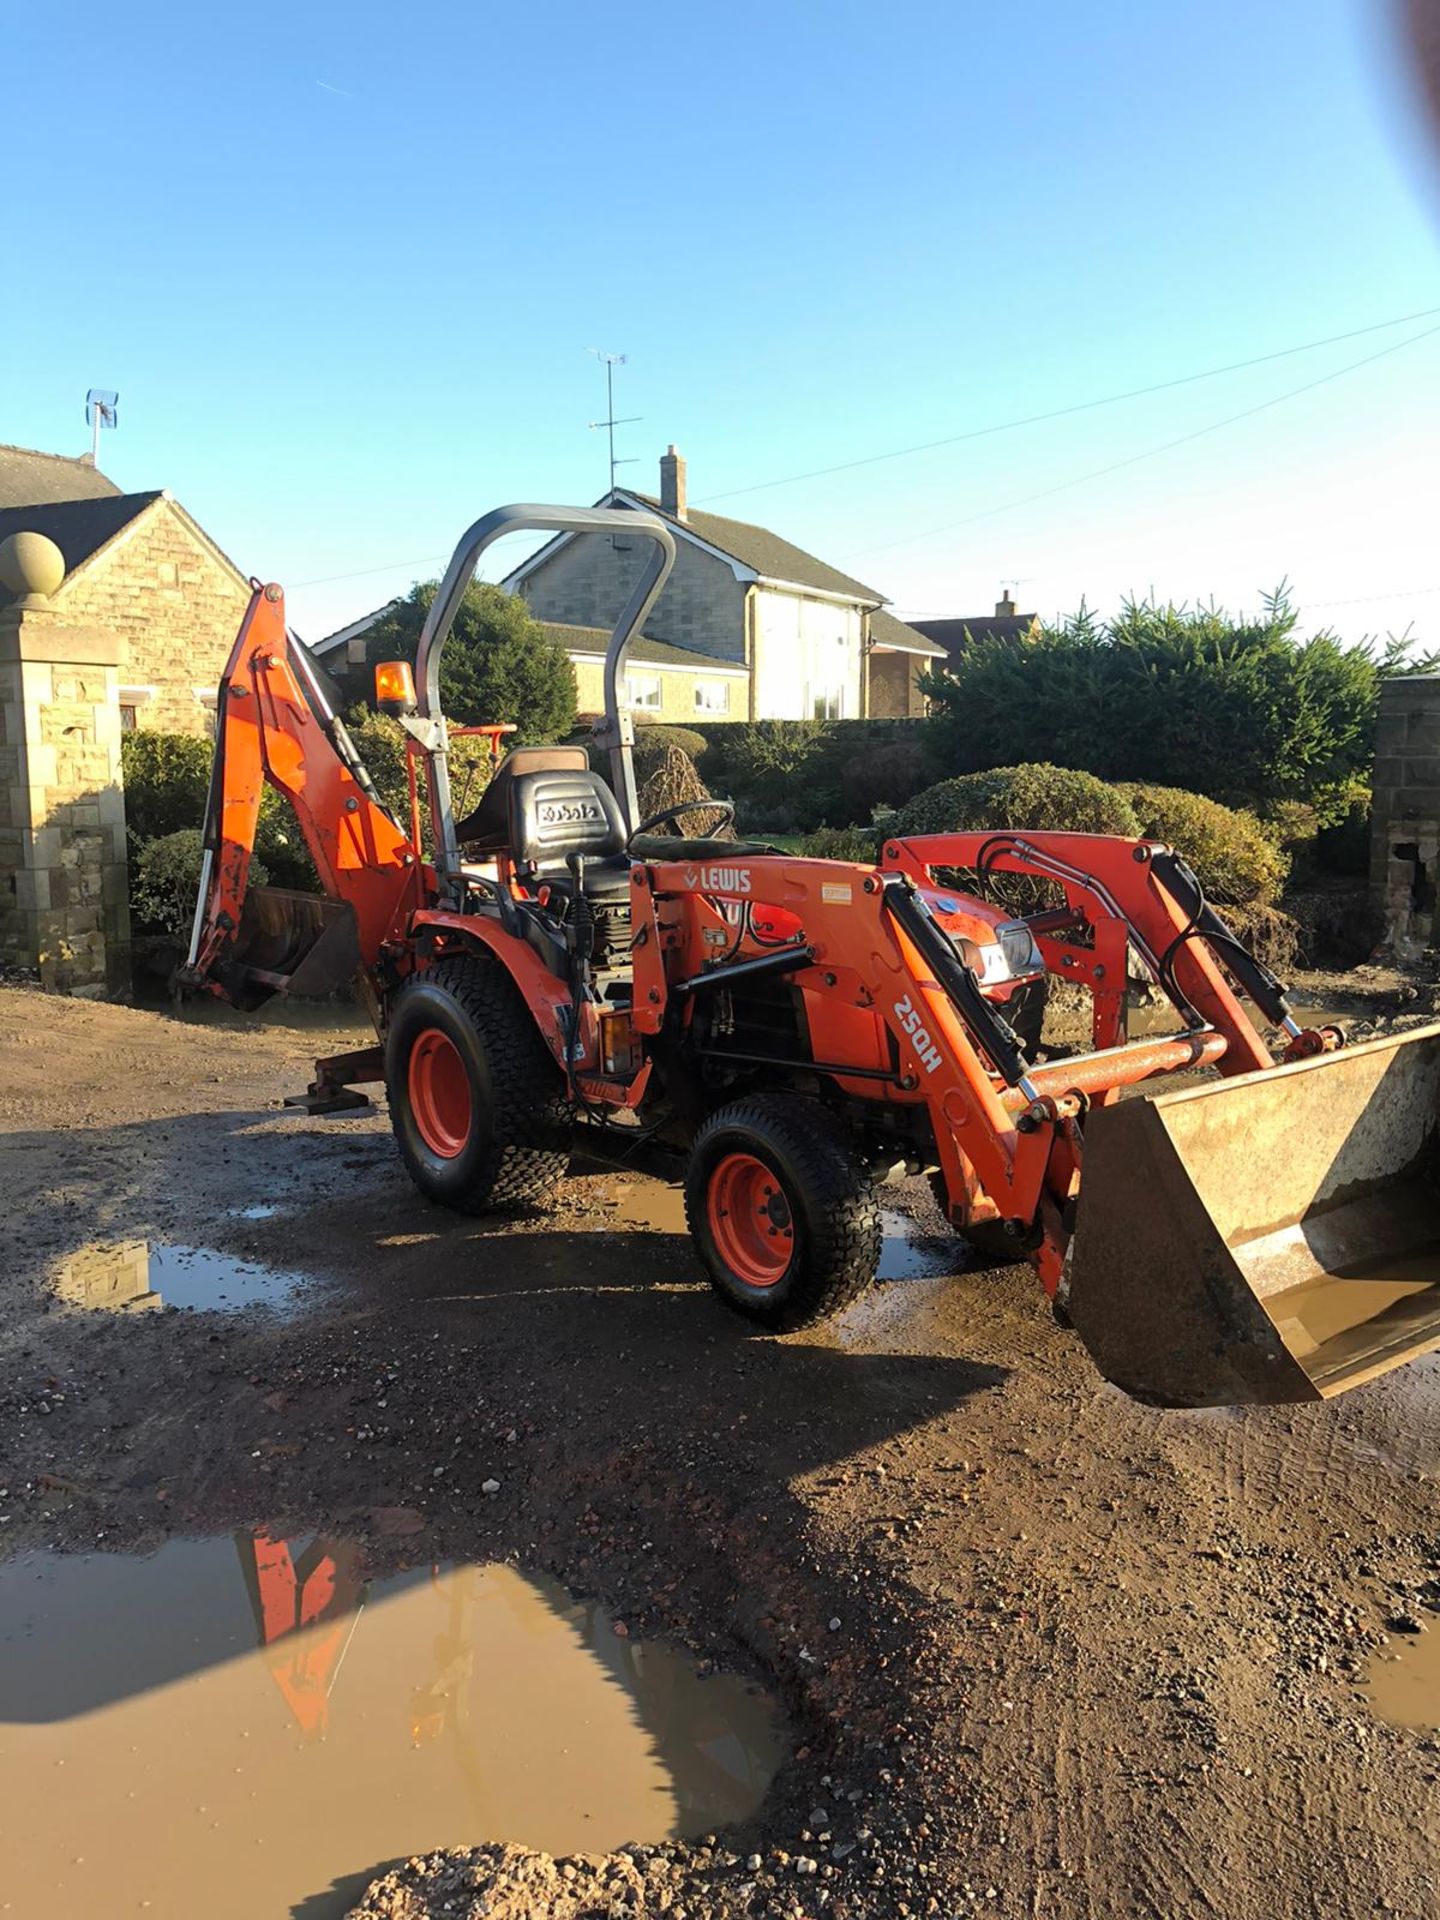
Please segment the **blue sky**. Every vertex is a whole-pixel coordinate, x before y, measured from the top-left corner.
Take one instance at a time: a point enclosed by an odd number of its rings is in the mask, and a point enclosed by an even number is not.
[[[80,452],[86,386],[117,386],[122,415],[101,462],[127,488],[169,487],[246,569],[288,583],[293,621],[315,638],[432,572],[469,519],[505,498],[593,499],[604,485],[603,377],[587,346],[622,351],[622,480],[649,488],[667,441],[687,454],[692,500],[772,526],[870,581],[907,612],[982,612],[1009,579],[1025,607],[1111,606],[1127,589],[1245,604],[1287,574],[1309,619],[1354,635],[1406,626],[1440,639],[1436,450],[1440,445],[1440,332],[1244,421],[1082,485],[1068,482],[1223,420],[1440,324],[1440,315],[1238,373],[848,473],[742,494],[757,483],[1103,396],[1440,306],[1434,167],[1420,140],[1385,0],[1110,0],[1084,10],[1062,0],[657,6],[295,5],[103,7],[55,0],[46,8],[0,7],[9,67],[26,81],[6,93],[6,295],[0,311],[0,440]]]

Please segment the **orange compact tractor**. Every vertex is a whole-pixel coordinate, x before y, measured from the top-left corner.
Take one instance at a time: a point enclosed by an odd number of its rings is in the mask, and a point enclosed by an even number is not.
[[[200,896],[184,982],[252,1008],[274,993],[357,981],[381,1044],[318,1064],[312,1111],[360,1101],[353,1088],[383,1078],[400,1153],[424,1195],[467,1212],[538,1199],[565,1173],[576,1125],[685,1152],[687,1214],[700,1261],[728,1304],[768,1329],[792,1329],[839,1309],[872,1280],[880,1247],[874,1181],[896,1167],[928,1172],[956,1233],[1028,1261],[1105,1376],[1140,1398],[1176,1406],[1328,1397],[1440,1343],[1440,1209],[1434,1188],[1440,1028],[1343,1048],[1335,1030],[1301,1030],[1276,979],[1233,937],[1177,851],[1150,841],[1020,830],[889,839],[873,866],[803,858],[724,833],[729,803],[638,819],[630,719],[619,698],[627,650],[674,563],[670,529],[644,513],[507,506],[480,519],[461,539],[426,622],[414,667],[378,668],[379,691],[407,728],[412,777],[408,819],[383,806],[307,652],[287,630],[281,588],[257,585],[221,684]],[[482,550],[512,530],[572,538],[620,533],[647,557],[607,650],[602,780],[583,746],[517,747],[502,759],[474,811],[454,819],[438,687],[442,648]],[[315,897],[246,885],[263,783],[291,801],[325,890]],[[1092,1050],[1041,1060],[1038,1027],[1049,977],[1080,983],[1092,997]],[[1138,968],[1174,1007],[1173,1031],[1129,1039],[1127,981]],[[1019,917],[982,897],[997,874],[1043,879],[1055,904]],[[1284,1049],[1273,1061],[1245,1000]]]

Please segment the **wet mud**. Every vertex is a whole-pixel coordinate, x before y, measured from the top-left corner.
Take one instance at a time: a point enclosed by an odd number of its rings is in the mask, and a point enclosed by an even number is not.
[[[326,1920],[347,1900],[368,1920],[628,1913],[726,1920],[954,1920],[977,1913],[1082,1920],[1199,1914],[1227,1920],[1359,1920],[1435,1909],[1437,1734],[1421,1720],[1392,1725],[1368,1691],[1380,1673],[1423,1661],[1440,1627],[1440,1356],[1420,1360],[1327,1406],[1161,1414],[1103,1386],[1075,1339],[1056,1327],[1030,1270],[973,1265],[947,1234],[922,1181],[885,1189],[888,1280],[828,1329],[758,1338],[715,1302],[681,1229],[673,1184],[640,1170],[577,1166],[546,1210],[475,1220],[425,1205],[403,1177],[384,1113],[316,1121],[281,1106],[311,1076],[314,1042],[305,1032],[180,1025],[151,1015],[0,991],[0,1160],[9,1210],[0,1294],[0,1589],[55,1572],[33,1645],[58,1628],[71,1654],[0,1662],[0,1688],[51,1687],[45,1709],[12,1691],[0,1739],[54,1741],[23,1786],[37,1839],[67,1810],[76,1861],[36,1850],[48,1875],[91,1873],[85,1807],[129,1808],[121,1878],[87,1880],[84,1913],[115,1913],[178,1825],[189,1868],[149,1913],[215,1914],[245,1883],[222,1852],[245,1819],[216,1783],[193,1797],[163,1734],[151,1790],[124,1771],[82,1783],[79,1732],[231,1691],[252,1743],[273,1722],[279,1775],[294,1781],[322,1747],[385,1756],[356,1795],[445,1762],[434,1829],[373,1812],[362,1833],[242,1909],[257,1920]],[[500,1570],[538,1637],[559,1631],[535,1582],[553,1581],[586,1617],[564,1624],[571,1700],[591,1697],[614,1763],[602,1779],[547,1757],[588,1828],[619,1793],[622,1812],[597,1841],[562,1824],[525,1830],[542,1854],[509,1857],[506,1761],[545,1729],[509,1730],[510,1672],[490,1672],[483,1633],[455,1656],[448,1624]],[[617,1668],[627,1649],[672,1649],[702,1708],[717,1674],[739,1676],[782,1705],[787,1732],[764,1796],[681,1822],[684,1771]],[[283,1311],[87,1311],[56,1295],[57,1269],[90,1247],[128,1240],[213,1253],[308,1283]],[[149,1588],[127,1661],[86,1657],[85,1641],[138,1609],[116,1591],[99,1606],[96,1567],[148,1572],[229,1626],[216,1637]],[[321,1611],[306,1619],[293,1593],[264,1640],[236,1544],[263,1535]],[[746,1770],[732,1709],[694,1741],[710,1786]],[[313,1805],[299,1786],[245,1834],[255,1859]],[[21,1824],[9,1822],[0,1903],[36,1883]],[[617,1854],[634,1793],[665,1816]],[[455,1783],[463,1734],[477,1752],[483,1802]],[[324,1736],[306,1735],[296,1710],[326,1716]]]
[[[303,1904],[307,1920],[331,1920],[380,1866],[476,1832],[557,1854],[694,1834],[753,1814],[785,1753],[779,1717],[758,1689],[722,1675],[700,1676],[693,1656],[618,1634],[602,1609],[573,1601],[555,1581],[508,1567],[423,1566],[371,1580],[354,1541],[287,1542],[259,1529],[216,1540],[174,1540],[149,1557],[25,1555],[0,1567],[0,1805],[23,1847],[7,1849],[4,1895],[18,1913],[282,1916]]]

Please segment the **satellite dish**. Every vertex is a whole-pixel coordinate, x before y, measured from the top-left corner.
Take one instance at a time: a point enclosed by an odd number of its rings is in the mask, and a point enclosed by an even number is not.
[[[113,428],[117,425],[118,405],[118,392],[114,390],[91,389],[87,393],[85,407],[86,424],[96,428]]]

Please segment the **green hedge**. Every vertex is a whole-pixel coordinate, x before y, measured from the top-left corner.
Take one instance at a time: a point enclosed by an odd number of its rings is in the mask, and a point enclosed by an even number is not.
[[[830,722],[812,720],[725,722],[707,724],[700,770],[710,790],[736,801],[740,832],[802,833],[868,819],[876,806],[897,804],[932,779],[937,771],[916,721],[877,719]]]
[[[130,863],[130,908],[137,930],[183,937],[190,933],[195,911],[202,860],[202,830],[197,827],[187,827],[138,843]],[[256,855],[250,860],[249,884],[264,885],[272,878],[264,861]]]
[[[122,766],[129,852],[132,864],[146,843],[190,829],[202,832],[214,746],[207,738],[146,730],[125,734],[122,744]],[[267,786],[262,794],[254,848],[277,886],[315,891],[319,883],[292,809],[277,792]]]
[[[1180,853],[1200,878],[1208,896],[1219,905],[1271,904],[1279,897],[1291,862],[1250,811],[1233,809],[1199,795],[1167,787],[1128,782],[1118,788],[1133,808],[1143,836],[1165,841]]]
[[[1011,827],[1136,836],[1141,832],[1137,816],[1123,794],[1095,776],[1042,762],[991,769],[947,779],[923,791],[900,810],[896,831],[902,834],[956,832]]]

